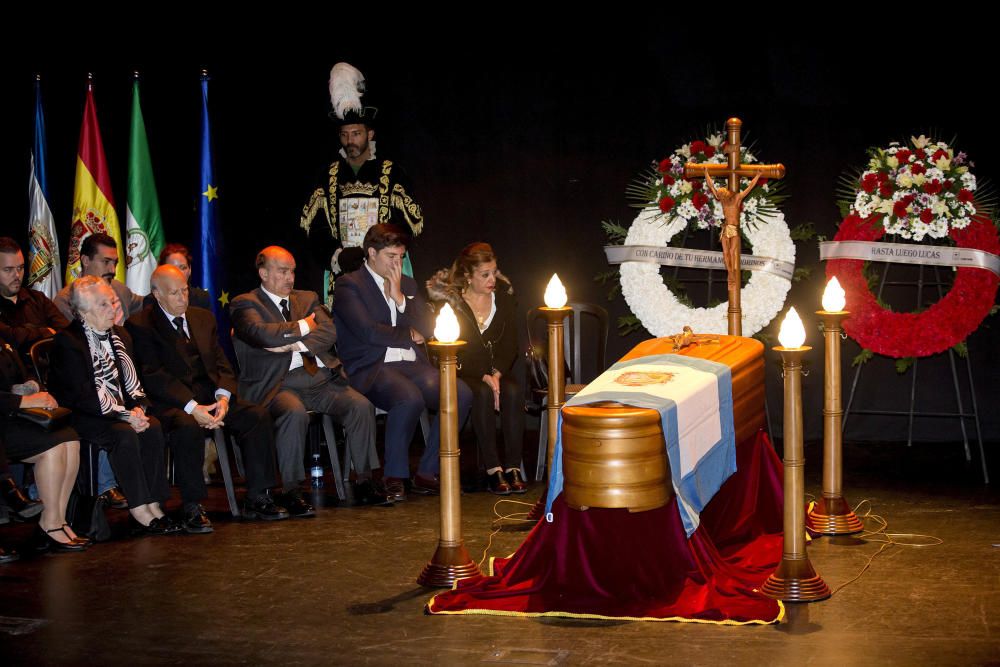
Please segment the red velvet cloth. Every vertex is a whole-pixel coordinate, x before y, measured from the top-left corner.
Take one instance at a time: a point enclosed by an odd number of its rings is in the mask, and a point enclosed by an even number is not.
[[[782,467],[765,433],[760,432],[751,440],[737,446],[737,471],[723,486],[702,513],[700,526],[688,541],[673,500],[657,510],[635,513],[622,509],[571,510],[558,497],[554,504],[555,522],[540,521],[512,557],[493,561],[493,576],[478,576],[458,581],[454,589],[436,596],[426,606],[431,614],[465,613],[516,615],[556,615],[615,618],[694,620],[714,622],[775,622],[780,616],[780,604],[755,592],[779,563],[782,553]]]

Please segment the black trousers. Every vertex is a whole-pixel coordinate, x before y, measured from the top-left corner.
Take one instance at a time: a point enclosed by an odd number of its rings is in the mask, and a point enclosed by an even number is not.
[[[131,507],[154,502],[164,503],[169,497],[169,487],[166,477],[164,455],[165,441],[160,422],[151,415],[149,428],[138,434],[128,423],[83,415],[74,415],[74,425],[82,438],[108,451],[109,459],[119,484]]]
[[[230,409],[224,420],[225,428],[235,435],[242,452],[247,488],[247,497],[252,500],[276,484],[275,447],[273,425],[266,409],[237,398],[230,403]],[[174,457],[175,477],[184,504],[199,503],[208,494],[203,475],[204,455],[204,439],[212,434],[197,424],[196,420],[181,409],[171,408],[160,410],[154,406],[154,413],[161,421]]]
[[[523,388],[518,382],[503,375],[500,382],[500,407],[501,425],[504,441],[504,469],[520,467],[521,463],[525,421]],[[494,394],[492,388],[480,379],[463,378],[473,392],[472,421],[478,445],[480,461],[485,470],[501,466],[496,437],[496,421],[494,406]]]

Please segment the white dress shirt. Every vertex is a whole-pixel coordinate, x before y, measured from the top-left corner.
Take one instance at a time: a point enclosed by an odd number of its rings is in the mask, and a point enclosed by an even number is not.
[[[397,323],[397,313],[405,313],[406,301],[405,295],[402,305],[399,305],[385,294],[385,279],[372,270],[366,260],[365,267],[372,276],[385,300],[390,312],[391,324],[395,327]],[[399,361],[416,361],[416,353],[412,347],[402,348],[388,347],[383,361],[387,363]]]

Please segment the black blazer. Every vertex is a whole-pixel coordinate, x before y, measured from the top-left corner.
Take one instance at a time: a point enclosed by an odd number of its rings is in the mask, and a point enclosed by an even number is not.
[[[135,355],[133,359],[139,367],[144,389],[152,402],[160,406],[183,408],[192,400],[197,400],[193,393],[194,372],[182,351],[183,342],[180,335],[156,301],[152,304],[146,304],[141,311],[128,319],[125,325],[133,338]],[[210,311],[192,306],[186,312],[188,329],[209,378],[217,388],[225,389],[235,396],[237,388],[236,376],[218,341],[216,320]]]
[[[75,319],[68,327],[56,334],[50,358],[49,389],[61,406],[72,409],[74,413],[74,425],[92,420],[119,421],[115,416],[102,414],[95,382],[94,369],[82,324]],[[113,330],[123,341],[128,355],[134,360],[132,338],[124,328],[114,325]],[[138,405],[145,409],[150,405],[146,397],[137,399],[124,391],[125,408],[131,409]]]

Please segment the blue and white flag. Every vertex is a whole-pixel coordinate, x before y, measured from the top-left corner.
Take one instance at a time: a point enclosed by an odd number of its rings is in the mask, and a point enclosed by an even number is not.
[[[731,371],[728,365],[675,353],[641,357],[616,363],[566,403],[567,407],[606,401],[613,401],[636,407],[654,409],[659,412],[678,510],[688,537],[698,528],[701,512],[721,486],[736,471],[735,442]],[[562,456],[562,416],[561,412],[550,479],[546,515],[563,487]]]
[[[42,292],[51,299],[62,287],[62,271],[58,241],[53,216],[47,200],[46,153],[45,126],[41,99],[40,80],[36,77],[35,88],[36,95],[34,147],[31,156],[31,171],[28,190],[30,210],[29,217],[29,246],[27,262],[28,266],[26,285]]]

